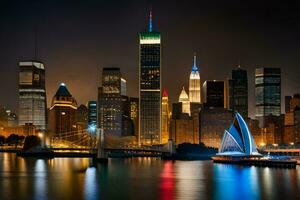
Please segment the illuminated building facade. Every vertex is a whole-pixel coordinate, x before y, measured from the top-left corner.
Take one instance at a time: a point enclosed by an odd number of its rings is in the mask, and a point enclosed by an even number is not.
[[[263,127],[266,125],[264,121],[265,121],[264,118],[269,115],[278,116],[280,116],[281,112],[281,72],[280,68],[267,68],[261,67],[263,68],[256,68],[255,73],[255,86],[256,108],[256,117],[260,122],[260,126]]]
[[[152,29],[152,15],[150,12],[150,17],[149,30],[145,32],[139,33],[139,104],[140,108],[139,115],[139,144],[143,145],[160,144],[161,142],[161,77],[161,37],[159,32],[154,32]]]
[[[248,116],[248,84],[247,71],[242,69],[239,66],[238,69],[232,70],[232,87],[230,87],[232,90],[232,110],[235,112],[237,112],[245,118],[249,117]]]
[[[189,101],[192,103],[201,103],[201,90],[200,75],[199,71],[197,67],[196,60],[196,55],[194,55],[194,62],[190,76],[189,83]]]
[[[289,100],[288,102],[286,97],[285,99],[286,107],[286,111],[284,119],[284,131],[283,142],[286,144],[295,144],[300,143],[300,96],[299,94],[296,94],[289,98]]]
[[[170,120],[169,103],[168,94],[166,90],[163,91],[162,100],[162,126],[161,124],[162,130],[162,144],[164,144],[168,142],[169,136],[169,128]]]
[[[139,99],[137,98],[131,97],[130,100],[130,117],[133,122],[134,128],[134,134],[137,138],[138,137],[139,125]]]
[[[256,145],[253,137],[249,130],[249,129],[246,123],[242,117],[239,113],[236,113],[232,123],[229,128],[229,129],[224,131],[223,138],[219,149],[219,153],[216,155],[239,156],[243,156],[260,155],[257,151]]]
[[[62,134],[69,133],[73,131],[77,130],[76,125],[76,119],[77,103],[68,90],[65,84],[61,83],[57,91],[52,100],[52,102],[51,106],[49,110],[48,126],[50,133],[54,136],[61,136]]]
[[[190,115],[190,104],[189,97],[184,88],[183,86],[181,93],[179,97],[179,102],[183,103],[182,104],[182,112],[184,113],[188,113],[186,114]]]
[[[96,130],[97,125],[98,121],[98,114],[97,105],[97,101],[88,101],[87,105],[88,113],[87,121],[88,123],[88,129],[90,129],[90,131],[95,132]]]
[[[172,139],[175,143],[176,144],[188,143],[197,144],[199,143],[199,121],[199,117],[193,113],[190,117],[188,113],[186,113],[182,112],[183,106],[182,107],[182,102],[177,102],[179,103],[173,103],[172,106],[172,116],[170,120],[169,134],[170,139]]]
[[[102,75],[102,87],[99,88],[98,101],[99,99],[99,117],[98,115],[99,124],[98,126],[104,130],[104,134],[108,135],[117,136],[122,136],[122,107],[121,84],[121,75],[120,68],[103,68]]]
[[[47,110],[46,101],[45,78],[45,68],[43,63],[36,61],[25,61],[23,62],[19,62],[19,125],[24,125],[27,123],[31,123],[36,126],[37,130],[46,131],[46,108]]]
[[[199,124],[200,130],[199,129],[200,138],[200,142],[204,143],[206,146],[218,148],[220,147],[221,140],[223,135],[223,131],[228,127],[229,127],[232,120],[233,113],[231,111],[221,107],[204,107],[200,112],[200,120]]]

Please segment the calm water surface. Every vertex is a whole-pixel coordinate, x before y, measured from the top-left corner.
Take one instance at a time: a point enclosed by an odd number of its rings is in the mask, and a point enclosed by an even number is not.
[[[214,164],[210,161],[164,161],[154,158],[111,159],[107,165],[96,164],[95,167],[90,159],[82,158],[58,158],[46,160],[44,159],[19,158],[10,153],[0,153],[0,200],[9,199],[33,199],[40,200],[47,199],[51,200],[70,199],[157,199],[165,200],[172,199],[237,199],[241,200],[252,199],[300,199],[300,166],[295,169],[282,169],[251,167],[243,167],[231,165],[218,164]]]

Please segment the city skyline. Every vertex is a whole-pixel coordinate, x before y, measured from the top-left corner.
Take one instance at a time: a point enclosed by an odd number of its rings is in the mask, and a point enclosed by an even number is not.
[[[295,24],[299,17],[296,13],[288,12],[292,5],[280,5],[276,2],[270,7],[253,2],[244,7],[238,4],[228,3],[221,8],[209,3],[199,3],[192,1],[178,5],[167,1],[163,3],[128,1],[117,4],[107,2],[102,4],[95,2],[72,4],[52,2],[41,4],[30,2],[25,4],[7,3],[7,9],[2,11],[3,18],[0,22],[6,30],[2,32],[0,52],[2,60],[0,78],[0,89],[7,95],[1,98],[0,104],[9,106],[17,112],[17,64],[19,60],[30,60],[35,58],[34,32],[37,28],[37,58],[46,65],[46,88],[49,105],[56,89],[60,82],[66,83],[79,104],[84,104],[89,100],[97,100],[97,88],[100,84],[102,67],[119,66],[128,82],[128,95],[138,97],[138,40],[137,33],[147,29],[146,24],[150,7],[152,7],[153,13],[154,28],[159,30],[162,34],[163,58],[162,68],[164,76],[162,87],[168,89],[171,103],[176,101],[183,85],[188,89],[188,80],[193,52],[197,52],[198,64],[202,80],[201,85],[206,80],[230,78],[231,70],[239,64],[248,71],[249,89],[249,115],[254,117],[254,71],[256,67],[281,67],[282,73],[282,109],[284,104],[283,96],[297,93],[300,84],[297,75],[299,71],[296,56],[298,40],[296,36],[300,28]],[[20,18],[24,13],[23,8],[39,8],[35,14],[42,16],[36,20],[34,15],[30,14]],[[231,16],[222,16],[224,12],[239,15],[238,20]],[[183,75],[178,77],[178,81],[173,81],[172,73]],[[281,11],[285,13],[284,17],[277,16],[276,11]],[[114,15],[109,14],[106,9],[114,9]],[[135,13],[129,12],[136,9],[140,11]],[[88,86],[94,90],[84,90]],[[87,30],[80,29],[83,25]],[[260,10],[267,10],[266,14]],[[77,11],[80,15],[74,15]],[[15,31],[18,27],[21,31]],[[216,17],[212,14],[216,12]],[[279,30],[281,26],[285,28]]]

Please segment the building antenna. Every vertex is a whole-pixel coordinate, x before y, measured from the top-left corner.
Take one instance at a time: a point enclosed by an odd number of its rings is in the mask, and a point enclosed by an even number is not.
[[[198,65],[196,63],[196,52],[194,52],[194,66]]]
[[[150,10],[149,23],[149,32],[152,32],[153,28],[152,23],[152,7]]]

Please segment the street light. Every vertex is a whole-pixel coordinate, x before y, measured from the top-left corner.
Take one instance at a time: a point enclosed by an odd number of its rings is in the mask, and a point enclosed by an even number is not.
[[[39,131],[38,136],[41,140],[43,138],[43,134],[40,132]]]

